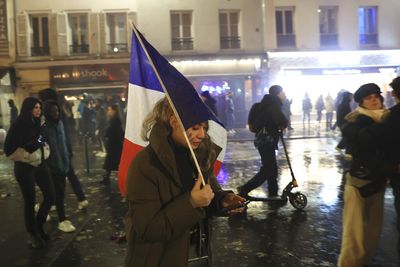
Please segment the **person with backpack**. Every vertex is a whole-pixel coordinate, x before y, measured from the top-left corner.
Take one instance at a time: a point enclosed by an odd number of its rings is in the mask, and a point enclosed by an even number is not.
[[[239,195],[247,199],[249,192],[263,184],[267,179],[268,183],[268,191],[269,197],[278,197],[278,185],[277,181],[278,171],[277,162],[275,153],[281,132],[287,127],[288,121],[281,109],[282,102],[285,98],[285,94],[282,87],[278,85],[274,85],[269,88],[269,94],[265,95],[260,103],[254,104],[250,111],[248,120],[250,130],[256,134],[255,144],[261,157],[261,163],[262,165],[259,171],[253,178],[243,185],[237,188]]]

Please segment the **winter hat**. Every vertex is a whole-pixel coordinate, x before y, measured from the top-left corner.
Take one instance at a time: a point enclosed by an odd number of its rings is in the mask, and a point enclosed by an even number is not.
[[[400,97],[400,76],[395,78],[392,81],[389,85],[390,85],[397,96]]]
[[[380,90],[379,86],[374,83],[368,83],[361,86],[360,87],[354,94],[354,98],[355,102],[360,103],[364,97],[368,96],[372,94],[381,94],[381,90]]]
[[[269,90],[269,94],[272,95],[278,95],[282,90],[283,92],[283,88],[279,85],[274,85],[270,87]]]

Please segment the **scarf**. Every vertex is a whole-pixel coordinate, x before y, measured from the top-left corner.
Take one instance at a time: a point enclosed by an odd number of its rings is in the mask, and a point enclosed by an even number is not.
[[[375,123],[376,121],[377,123],[381,122],[387,116],[389,112],[388,109],[384,108],[376,110],[370,110],[362,107],[358,107],[357,110],[359,113],[367,116],[373,119]]]

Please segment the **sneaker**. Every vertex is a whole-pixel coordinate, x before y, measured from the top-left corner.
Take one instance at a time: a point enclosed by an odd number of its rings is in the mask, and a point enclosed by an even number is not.
[[[80,210],[85,209],[88,205],[89,204],[87,200],[86,199],[82,201],[79,201],[78,204],[78,209]]]
[[[350,161],[352,160],[352,155],[350,154],[346,154],[348,153],[344,154],[344,159]]]
[[[56,211],[56,206],[54,205],[52,205],[50,211]]]
[[[335,147],[335,150],[340,153],[342,153],[342,149],[338,147]]]
[[[47,222],[51,220],[51,216],[49,215],[47,215],[46,219],[46,223]]]
[[[67,233],[72,232],[74,232],[76,229],[69,220],[65,220],[61,222],[58,225],[58,229],[62,231]]]
[[[35,248],[43,248],[45,245],[45,241],[37,234],[28,233],[28,238],[27,242],[30,247]]]

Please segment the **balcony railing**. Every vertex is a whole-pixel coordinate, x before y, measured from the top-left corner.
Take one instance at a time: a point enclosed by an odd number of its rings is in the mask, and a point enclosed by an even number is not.
[[[378,37],[377,34],[360,34],[359,39],[360,37],[360,44],[363,45],[376,45],[378,41]]]
[[[322,34],[321,32],[320,37],[320,46],[337,46],[338,44],[338,34]]]
[[[278,34],[277,37],[277,46],[280,47],[294,47],[296,46],[295,39],[296,36],[293,34]]]
[[[240,37],[238,36],[225,36],[220,38],[220,45],[221,49],[239,49],[240,47]]]
[[[31,56],[47,56],[51,53],[49,53],[49,48],[48,46],[46,47],[31,47]]]
[[[186,37],[182,38],[172,38],[172,50],[176,51],[183,50],[193,50],[193,38],[191,37]]]
[[[124,53],[128,52],[127,45],[127,43],[108,43],[107,45],[107,49],[108,53]]]
[[[82,54],[89,53],[89,45],[87,44],[83,44],[81,45],[72,45],[68,46],[70,47],[70,54]]]

